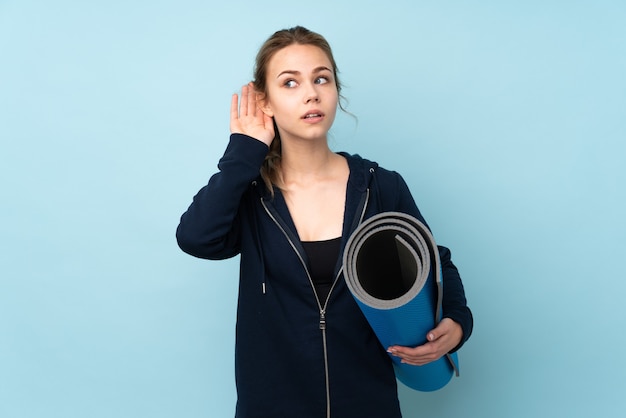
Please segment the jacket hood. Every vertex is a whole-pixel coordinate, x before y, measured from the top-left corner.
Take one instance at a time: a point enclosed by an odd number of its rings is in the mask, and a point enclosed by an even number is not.
[[[378,167],[377,163],[363,158],[357,154],[352,155],[344,152],[338,153],[347,159],[350,171],[349,182],[358,191],[362,192],[369,188],[373,178],[373,173]]]

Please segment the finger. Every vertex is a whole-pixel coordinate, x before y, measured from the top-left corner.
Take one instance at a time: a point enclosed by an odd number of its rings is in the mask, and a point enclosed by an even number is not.
[[[451,325],[451,320],[448,318],[444,318],[434,329],[430,330],[427,334],[427,340],[432,342],[438,339],[450,331]]]
[[[239,112],[240,117],[247,116],[248,114],[248,86],[246,85],[242,87],[241,96],[241,101],[240,105]]]
[[[237,93],[232,94],[231,102],[230,115],[231,121],[238,119],[238,97]]]
[[[434,348],[432,344],[426,343],[426,344],[415,347],[391,346],[387,351],[391,354],[398,357],[405,358],[415,358],[423,356],[428,356],[432,354]]]
[[[428,332],[426,337],[429,342],[432,342],[441,337],[442,333],[440,331],[438,327],[436,327],[436,328]]]
[[[237,93],[233,94],[231,99],[230,118],[230,133],[240,133],[240,125],[238,117],[238,98]]]
[[[427,350],[429,351],[425,353],[421,352],[424,350],[419,350],[414,353],[407,352],[401,351],[403,352],[398,351],[394,356],[400,359],[401,363],[405,363],[415,365],[422,365],[430,362],[436,360],[439,356],[436,352],[432,352],[432,350]]]
[[[248,107],[247,111],[249,116],[255,116],[257,112],[256,92],[254,88],[252,83],[248,83],[248,101],[247,105]]]

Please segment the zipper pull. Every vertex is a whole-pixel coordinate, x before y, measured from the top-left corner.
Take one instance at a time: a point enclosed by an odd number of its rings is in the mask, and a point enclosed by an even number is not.
[[[325,330],[326,328],[326,324],[325,313],[326,312],[322,311],[320,313],[320,321],[319,326],[320,330]]]

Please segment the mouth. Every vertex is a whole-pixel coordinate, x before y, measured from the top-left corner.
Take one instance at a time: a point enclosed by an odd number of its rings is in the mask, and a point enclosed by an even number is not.
[[[322,112],[315,110],[308,112],[304,115],[303,114],[302,119],[308,120],[312,120],[317,119],[324,117],[324,115]]]

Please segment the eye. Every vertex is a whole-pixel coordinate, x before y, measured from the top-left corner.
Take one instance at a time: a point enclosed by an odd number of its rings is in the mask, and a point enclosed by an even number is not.
[[[292,79],[288,79],[282,84],[286,87],[289,88],[293,88],[297,86],[297,82],[296,81]]]
[[[315,79],[315,84],[325,84],[329,82],[329,78],[324,76],[322,76]]]

